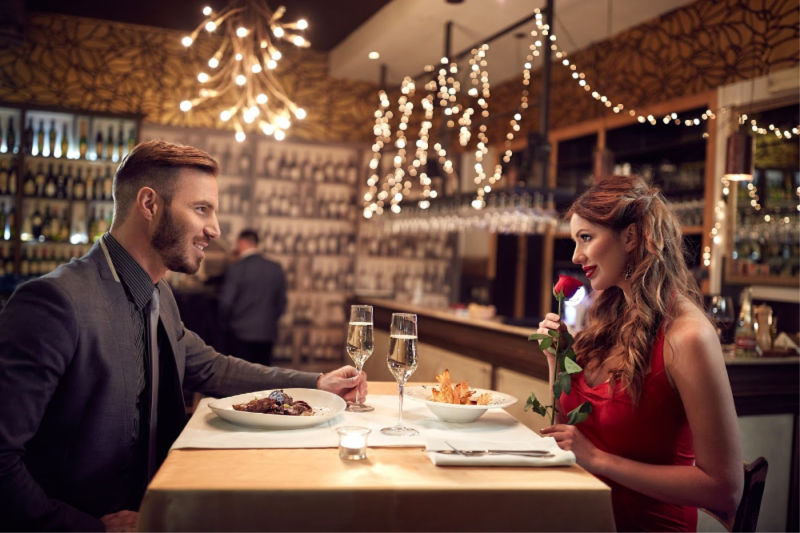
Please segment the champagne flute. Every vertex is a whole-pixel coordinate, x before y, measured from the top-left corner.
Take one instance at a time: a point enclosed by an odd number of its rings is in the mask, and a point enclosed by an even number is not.
[[[717,331],[720,341],[723,346],[732,342],[731,335],[731,330],[735,320],[733,303],[731,298],[725,296],[713,295],[709,305],[708,314],[712,320]]]
[[[417,315],[408,313],[393,313],[390,330],[390,342],[387,363],[390,371],[398,383],[399,391],[399,409],[398,422],[393,426],[380,429],[382,433],[394,436],[411,436],[419,434],[417,430],[403,425],[403,396],[404,386],[407,380],[415,371],[418,363],[417,352]]]
[[[359,375],[367,359],[372,355],[374,347],[373,334],[373,309],[371,305],[351,305],[346,346],[346,351],[354,363]],[[359,398],[359,393],[357,389],[355,401],[347,404],[346,411],[361,412],[373,411],[374,407],[364,404]]]

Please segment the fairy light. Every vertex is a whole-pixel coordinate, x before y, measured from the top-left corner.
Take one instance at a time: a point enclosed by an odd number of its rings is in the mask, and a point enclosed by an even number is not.
[[[311,44],[299,33],[308,28],[308,22],[302,18],[292,23],[281,21],[286,9],[282,5],[273,13],[266,4],[257,0],[234,0],[218,13],[208,6],[202,10],[206,18],[190,35],[182,38],[181,43],[188,48],[194,44],[203,29],[210,34],[223,29],[221,43],[207,63],[212,72],[201,71],[196,77],[200,86],[197,97],[181,101],[179,107],[184,112],[188,112],[210,100],[223,97],[227,107],[220,115],[221,120],[232,124],[237,142],[243,142],[246,138],[245,130],[257,130],[278,140],[284,139],[293,119],[302,120],[306,117],[306,112],[289,98],[282,86],[272,72],[277,66],[282,54],[275,46],[272,38],[285,40],[299,47],[307,47]]]

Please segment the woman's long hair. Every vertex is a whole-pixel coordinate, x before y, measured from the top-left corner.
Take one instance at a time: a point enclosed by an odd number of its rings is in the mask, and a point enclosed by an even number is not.
[[[648,186],[641,178],[633,176],[611,176],[601,180],[579,197],[566,214],[567,219],[576,214],[588,221],[620,233],[633,223],[637,245],[629,256],[632,305],[628,305],[621,289],[615,286],[599,292],[590,311],[588,327],[576,335],[574,349],[582,366],[601,365],[608,356],[622,349],[623,355],[621,362],[612,368],[612,382],[619,380],[634,402],[638,403],[645,376],[649,369],[652,347],[663,321],[669,322],[676,314],[676,297],[683,294],[700,307],[702,302],[697,284],[685,263],[682,236],[679,222],[659,190]]]

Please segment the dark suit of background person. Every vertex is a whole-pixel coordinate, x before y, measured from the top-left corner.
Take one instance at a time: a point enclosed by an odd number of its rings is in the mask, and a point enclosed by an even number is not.
[[[137,509],[146,483],[144,466],[137,461],[133,423],[137,418],[135,348],[124,343],[119,332],[131,327],[125,286],[118,279],[112,263],[98,241],[86,256],[61,266],[50,274],[21,286],[0,315],[0,509],[0,529],[103,530],[103,525],[96,517],[115,509]],[[218,354],[193,333],[183,327],[170,287],[163,279],[158,284],[160,291],[160,318],[161,376],[158,442],[160,463],[185,422],[181,385],[217,397],[277,387],[315,387],[318,374],[253,365],[237,358]],[[28,521],[17,524],[11,513]]]
[[[251,230],[243,230],[236,243],[240,259],[231,264],[227,269],[221,291],[219,305],[221,322],[228,330],[228,351],[241,358],[254,362],[270,365],[272,356],[272,348],[278,336],[278,321],[286,306],[286,283],[285,276],[280,264],[262,257],[257,248],[258,240],[257,234]]]

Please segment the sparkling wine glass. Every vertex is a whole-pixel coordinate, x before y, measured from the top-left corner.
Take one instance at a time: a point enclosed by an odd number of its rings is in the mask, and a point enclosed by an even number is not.
[[[411,436],[419,434],[417,430],[403,425],[403,398],[404,386],[407,380],[415,371],[418,363],[417,350],[417,315],[408,313],[393,313],[390,330],[390,342],[387,363],[390,371],[398,383],[399,391],[399,409],[398,422],[393,426],[380,429],[382,433],[394,436]]]
[[[372,355],[374,347],[373,334],[373,309],[371,305],[351,305],[346,345],[346,350],[360,374],[367,359]],[[348,403],[346,410],[353,412],[365,412],[374,410],[374,407],[364,404],[359,398],[359,393],[357,389],[355,401]]]
[[[717,331],[720,341],[723,346],[732,342],[732,329],[735,319],[733,302],[731,298],[726,296],[714,295],[711,299],[708,310],[708,314],[712,320]]]

